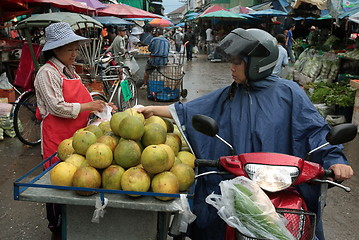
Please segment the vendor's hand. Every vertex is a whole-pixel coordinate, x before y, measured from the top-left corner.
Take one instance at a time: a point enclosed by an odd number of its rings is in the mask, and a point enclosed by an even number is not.
[[[344,164],[335,164],[331,166],[330,165],[329,169],[333,170],[335,175],[334,179],[338,181],[342,181],[350,179],[353,175],[354,173],[353,169],[349,166]]]
[[[118,107],[113,103],[111,102],[106,104],[111,107],[113,109],[112,112],[116,112],[114,111],[118,110]]]
[[[105,108],[107,103],[101,100],[95,100],[90,102],[81,104],[81,107],[80,112],[87,111],[87,110],[91,111],[95,111],[102,112],[104,108]]]
[[[137,108],[137,112],[142,113],[146,119],[154,115],[154,112],[152,106],[145,106],[147,107],[143,107]]]

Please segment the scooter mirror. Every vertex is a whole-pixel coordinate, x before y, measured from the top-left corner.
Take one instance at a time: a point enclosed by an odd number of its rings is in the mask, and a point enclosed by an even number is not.
[[[352,140],[356,137],[357,133],[357,126],[353,124],[349,123],[345,123],[347,124],[342,124],[334,126],[330,131],[326,137],[327,142],[328,142],[332,145],[340,144],[348,142]]]
[[[199,132],[208,136],[214,137],[218,134],[219,130],[218,126],[216,122],[213,118],[203,115],[197,114],[192,117],[192,125],[195,130]]]

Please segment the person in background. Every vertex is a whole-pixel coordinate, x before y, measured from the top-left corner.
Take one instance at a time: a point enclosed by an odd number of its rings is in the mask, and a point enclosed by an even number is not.
[[[153,37],[147,49],[151,52],[145,68],[144,79],[144,81],[143,85],[139,88],[144,89],[148,88],[147,87],[149,76],[152,71],[161,66],[162,66],[166,65],[168,61],[168,57],[170,49],[170,43],[167,39],[163,37],[163,29],[161,28],[154,28],[153,31]]]
[[[38,70],[34,83],[37,100],[37,117],[42,119],[41,128],[41,145],[42,155],[44,160],[48,158],[53,154],[57,152],[58,145],[65,139],[72,137],[77,130],[86,126],[91,112],[96,111],[101,112],[106,106],[106,102],[99,100],[93,100],[90,94],[75,71],[74,64],[78,53],[79,45],[88,39],[75,34],[68,23],[61,22],[51,24],[45,29],[46,35],[46,41],[43,50],[46,63]],[[46,203],[47,217],[49,222],[48,227],[56,236],[61,234],[60,218],[61,206],[58,204]],[[44,164],[45,170],[58,160],[56,156]]]
[[[210,27],[208,27],[205,32],[206,34],[206,40],[207,50],[207,54],[210,55],[212,53],[211,44],[213,42],[214,38],[213,29]]]
[[[282,46],[285,44],[286,38],[284,34],[278,34],[276,37],[278,44],[279,53],[277,62],[273,70],[273,74],[279,76],[281,76],[282,70],[287,64],[288,66],[288,57],[286,49]]]
[[[293,37],[293,32],[295,29],[295,25],[291,25],[288,29],[286,36],[286,44],[285,44],[288,55],[290,59],[290,62],[293,63],[295,62],[295,58],[294,57],[292,47],[293,49],[293,43],[295,43],[295,41]]]
[[[182,32],[182,28],[178,27],[173,35],[173,39],[175,43],[175,48],[177,53],[178,51],[178,54],[181,50],[181,48],[183,44],[183,37],[184,37]]]
[[[145,25],[144,28],[144,33],[141,35],[140,39],[142,44],[148,46],[150,43],[153,37],[152,32],[152,28],[153,30],[152,26],[148,25]]]
[[[127,36],[126,31],[126,27],[124,26],[119,26],[117,29],[117,35],[113,41],[110,47],[106,50],[104,54],[110,51],[114,54],[116,63],[117,62],[119,62],[123,60],[122,55],[126,53],[127,51],[127,47],[126,40]]]
[[[141,28],[136,26],[132,28],[130,35],[128,39],[128,50],[129,52],[133,51],[138,43],[140,43],[140,37],[143,32]]]
[[[198,159],[219,159],[219,157],[231,155],[231,151],[227,145],[220,143],[218,139],[209,137],[194,130],[191,119],[196,114],[202,114],[213,118],[219,126],[219,135],[233,146],[236,154],[255,152],[272,152],[293,155],[304,159],[308,151],[326,143],[326,135],[331,129],[324,118],[318,112],[304,91],[295,82],[286,80],[273,75],[272,71],[278,58],[278,47],[275,38],[265,31],[258,29],[247,29],[237,28],[228,34],[219,44],[218,50],[230,63],[230,69],[233,81],[230,85],[185,103],[177,102],[168,106],[148,106],[137,109],[147,118],[153,115],[173,118],[179,125]],[[225,240],[225,223],[218,215],[216,209],[205,202],[205,198],[212,193],[220,194],[219,183],[231,176],[213,174],[198,178],[196,183],[193,202],[193,212],[198,218],[190,225],[188,235],[193,240]],[[342,151],[343,145],[330,145],[312,153],[312,161],[334,171],[335,179],[339,181],[347,180],[353,176],[353,171]],[[320,186],[313,184],[301,184],[297,188],[304,198],[310,211],[317,212]],[[321,220],[318,216],[317,221],[316,235],[320,240],[324,239]],[[214,170],[212,167],[198,167],[198,174]]]
[[[186,31],[184,35],[183,41],[184,43],[189,42],[186,45],[186,53],[187,61],[192,61],[192,58],[193,48],[196,44],[196,37],[194,33],[192,31],[192,27],[190,26],[188,26]]]

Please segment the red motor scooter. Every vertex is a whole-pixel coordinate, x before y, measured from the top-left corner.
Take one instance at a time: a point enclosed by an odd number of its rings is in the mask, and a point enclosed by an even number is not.
[[[297,157],[284,154],[263,152],[247,153],[235,155],[233,147],[218,135],[218,127],[216,121],[208,116],[200,115],[194,115],[192,119],[192,124],[194,129],[208,136],[216,137],[230,147],[232,156],[223,156],[217,160],[195,159],[196,166],[216,167],[220,170],[226,171],[205,172],[196,177],[215,173],[228,174],[232,174],[236,176],[243,176],[250,179],[256,183],[264,190],[279,214],[283,216],[288,220],[286,226],[295,239],[306,240],[310,240],[315,238],[316,218],[316,214],[308,211],[306,204],[303,198],[293,186],[303,183],[317,183],[321,184],[320,207],[318,214],[319,217],[325,205],[326,195],[328,185],[340,187],[349,193],[350,188],[344,186],[327,178],[334,178],[334,174],[332,170],[324,170],[322,166],[316,163],[310,162]],[[327,143],[309,152],[307,158],[309,160],[312,153],[330,144],[335,145],[351,141],[357,136],[357,127],[352,124],[343,124],[333,127],[326,137]],[[227,227],[226,234],[226,239],[260,239],[251,237]]]

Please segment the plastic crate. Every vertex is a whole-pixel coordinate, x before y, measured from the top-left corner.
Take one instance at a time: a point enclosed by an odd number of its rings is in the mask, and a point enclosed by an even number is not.
[[[158,101],[174,101],[178,100],[182,89],[182,82],[184,75],[183,69],[183,65],[177,64],[171,64],[154,69],[153,71],[149,76],[148,86],[147,91],[148,95],[148,99]]]

